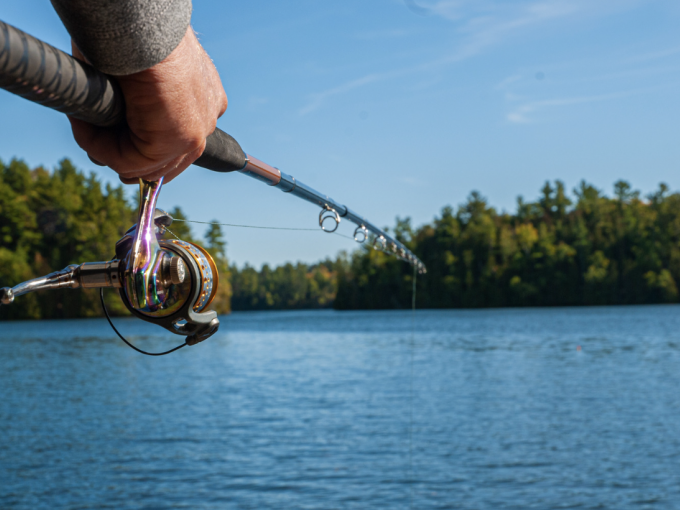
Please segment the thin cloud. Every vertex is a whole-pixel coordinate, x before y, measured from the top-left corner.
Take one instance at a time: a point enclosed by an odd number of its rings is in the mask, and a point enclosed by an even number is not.
[[[645,62],[652,61],[674,57],[680,53],[680,47],[673,47],[657,51],[634,56],[629,59],[630,62]]]
[[[420,29],[387,29],[385,30],[377,30],[358,33],[354,35],[354,39],[365,40],[392,39],[407,37],[422,32]]]
[[[540,2],[526,6],[517,12],[508,13],[503,11],[503,16],[482,16],[471,19],[461,28],[462,32],[467,35],[467,39],[456,51],[458,58],[467,58],[478,55],[488,48],[500,44],[516,33],[527,28],[576,14],[579,10],[578,5],[559,2],[548,4]]]
[[[553,107],[565,106],[602,101],[612,99],[615,97],[607,94],[600,96],[565,98],[529,102],[519,106],[509,113],[506,118],[510,123],[517,124],[526,124],[534,122],[529,116],[542,109]]]
[[[575,0],[533,1],[510,5],[499,1],[479,0],[439,0],[435,2],[421,2],[417,4],[433,14],[457,24],[461,42],[446,55],[417,65],[380,73],[373,73],[311,95],[308,104],[299,111],[300,115],[306,115],[322,107],[324,103],[332,97],[383,81],[451,65],[474,57],[493,47],[501,44],[516,34],[552,22],[585,13],[601,15],[622,8],[622,4],[627,5],[636,5],[640,0],[605,1],[598,3]]]
[[[496,89],[502,90],[507,88],[514,83],[518,82],[518,81],[522,80],[522,75],[517,74],[508,77],[504,79],[495,86]]]
[[[333,96],[345,93],[350,91],[388,78],[388,76],[383,74],[373,73],[319,93],[313,94],[310,101],[305,107],[300,110],[300,115],[306,115],[317,109],[324,104],[326,100]]]
[[[429,9],[423,7],[417,4],[415,0],[404,0],[404,3],[408,9],[414,13],[422,16],[430,14],[429,13]]]
[[[634,95],[653,92],[665,87],[650,87],[650,88],[631,90],[599,95],[568,97],[533,101],[527,102],[514,108],[506,117],[509,122],[515,124],[526,124],[535,122],[535,120],[529,116],[535,114],[541,110],[548,108],[561,107],[566,106],[607,101],[629,97]]]

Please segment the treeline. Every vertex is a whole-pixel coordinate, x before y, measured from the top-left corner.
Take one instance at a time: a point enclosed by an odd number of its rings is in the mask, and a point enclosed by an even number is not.
[[[347,265],[347,258],[340,257],[335,261],[328,259],[312,266],[302,263],[293,264],[289,263],[272,269],[266,264],[259,271],[247,265],[241,270],[234,266],[231,267],[231,280],[233,291],[231,305],[233,310],[270,310],[332,308],[337,293],[338,271]]]
[[[657,192],[643,198],[623,180],[614,184],[614,196],[610,198],[591,185],[581,182],[570,199],[562,182],[552,184],[546,183],[537,202],[526,202],[519,197],[515,214],[497,212],[478,192],[473,192],[465,203],[456,209],[445,207],[433,223],[414,229],[408,220],[398,220],[394,231],[398,239],[415,252],[427,266],[429,272],[417,280],[417,303],[420,308],[598,305],[661,303],[673,303],[679,300],[677,283],[680,279],[680,193],[670,194],[666,185],[661,184]],[[377,251],[366,249],[354,254],[348,271],[340,273],[335,308],[342,309],[406,308],[411,304],[412,270],[404,263]]]
[[[583,181],[570,196],[562,182],[546,183],[537,201],[528,203],[519,197],[515,213],[498,212],[476,191],[459,208],[445,207],[432,223],[414,228],[408,219],[398,220],[392,233],[420,257],[428,268],[427,274],[417,276],[417,305],[421,308],[437,308],[672,303],[680,300],[677,283],[680,279],[680,196],[661,184],[657,192],[643,198],[624,181],[616,182],[612,198]],[[122,186],[102,185],[93,174],[86,176],[65,159],[51,173],[43,168],[29,169],[22,161],[14,160],[7,164],[0,163],[0,286],[10,286],[75,263],[110,259],[116,241],[136,220],[136,204],[126,201]],[[223,234],[218,225],[211,225],[202,239],[194,239],[188,224],[178,221],[170,227],[178,237],[204,245],[213,256],[220,269],[220,292],[212,308],[218,311],[320,308],[355,309],[410,308],[414,275],[409,265],[366,244],[353,253],[311,265],[300,263],[260,268],[228,266]],[[25,295],[12,306],[0,308],[0,319],[101,316],[97,291],[61,291]],[[126,313],[115,292],[106,292],[113,313]],[[186,219],[180,208],[170,211],[175,219]]]

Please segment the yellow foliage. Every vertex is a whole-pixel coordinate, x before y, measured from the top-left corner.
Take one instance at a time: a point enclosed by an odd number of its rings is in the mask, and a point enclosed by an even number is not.
[[[538,232],[532,224],[528,223],[520,225],[515,228],[515,235],[517,242],[520,247],[525,253],[529,253],[539,238]]]

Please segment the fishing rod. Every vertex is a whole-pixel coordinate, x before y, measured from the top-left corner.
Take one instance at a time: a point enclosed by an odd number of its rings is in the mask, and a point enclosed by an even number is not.
[[[202,247],[185,241],[160,239],[174,219],[167,213],[155,207],[163,182],[162,178],[157,181],[140,180],[140,200],[137,224],[131,227],[117,243],[114,260],[69,266],[63,270],[8,288],[0,288],[0,304],[11,304],[17,296],[40,290],[63,288],[101,288],[117,288],[126,307],[136,316],[186,337],[185,345],[193,345],[211,336],[220,327],[215,311],[204,311],[216,294],[219,276],[212,257]],[[0,20],[0,87],[21,97],[97,126],[110,127],[125,124],[125,106],[122,94],[114,78],[38,39]],[[320,207],[319,226],[326,232],[335,232],[343,218],[355,224],[354,239],[361,244],[373,236],[373,246],[394,255],[410,264],[421,274],[427,271],[420,259],[399,241],[344,205],[306,185],[292,176],[244,152],[236,140],[217,127],[206,141],[206,149],[193,164],[217,172],[237,172],[265,183]]]

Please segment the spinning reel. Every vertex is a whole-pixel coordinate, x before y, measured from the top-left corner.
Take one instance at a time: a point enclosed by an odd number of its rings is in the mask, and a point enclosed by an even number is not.
[[[218,290],[219,276],[215,262],[208,252],[198,245],[177,239],[167,240],[161,238],[174,219],[165,212],[155,207],[162,184],[163,178],[153,182],[140,180],[140,202],[137,224],[130,228],[116,244],[114,260],[106,262],[91,262],[71,266],[41,278],[30,280],[13,287],[0,289],[0,303],[7,305],[13,302],[16,297],[39,290],[69,288],[101,288],[117,288],[124,304],[132,314],[143,320],[160,326],[178,335],[186,337],[185,345],[194,345],[208,338],[218,330],[219,321],[215,312],[206,310]],[[121,336],[124,341],[134,347]]]

